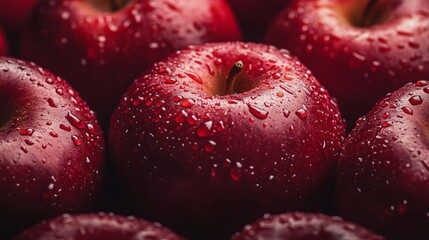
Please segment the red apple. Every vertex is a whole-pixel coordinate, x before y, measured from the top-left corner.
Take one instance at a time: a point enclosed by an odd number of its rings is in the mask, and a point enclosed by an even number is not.
[[[429,84],[425,81],[419,81],[414,84],[408,84],[380,101],[366,116],[359,120],[357,125],[346,141],[338,164],[337,175],[337,199],[339,213],[345,217],[363,224],[384,235],[389,239],[429,239],[429,176]]]
[[[8,54],[8,52],[7,43],[3,32],[1,26],[0,28],[0,56],[4,56]]]
[[[247,223],[260,217],[267,212],[276,213],[294,209],[320,209],[330,194],[331,180],[344,131],[343,121],[335,103],[324,89],[304,66],[286,51],[265,45],[238,43],[215,43],[190,48],[175,54],[151,68],[149,72],[136,80],[123,97],[112,118],[109,137],[109,144],[120,181],[128,196],[133,213],[151,220],[159,221],[187,236],[202,239],[221,239],[229,236]]]
[[[179,240],[183,239],[171,231],[156,223],[153,223],[131,217],[127,217],[111,214],[100,213],[96,214],[74,215],[63,215],[54,219],[40,223],[25,231],[13,239],[16,240],[37,240],[56,239],[79,240],[135,240],[139,239],[144,240]]]
[[[239,23],[244,36],[245,40],[252,41],[261,42],[268,27],[272,20],[274,20],[277,15],[286,5],[291,0],[272,0],[268,1],[260,0],[228,0],[231,7],[236,16]]]
[[[305,213],[295,212],[297,213],[288,213],[276,215],[265,215],[264,218],[246,226],[243,230],[235,234],[230,240],[261,240],[265,239],[276,240],[284,239],[291,240],[383,240],[384,238],[375,234],[364,228],[353,223],[344,220],[340,218],[321,214]]]
[[[79,96],[66,82],[32,63],[28,63],[10,58],[2,57],[0,61],[0,194],[0,239],[2,234],[16,231],[35,223],[47,217],[51,217],[66,212],[79,212],[93,209],[100,186],[100,182],[103,171],[104,152],[103,148],[104,142],[101,130],[94,114]]]
[[[107,126],[111,115],[118,103],[121,96],[135,78],[154,63],[174,52],[191,44],[197,44],[214,41],[239,40],[240,36],[237,24],[225,0],[125,0],[119,1],[99,0],[42,0],[22,38],[21,57],[31,60],[49,69],[68,80],[81,94],[98,115],[102,124]]]
[[[0,3],[0,23],[7,29],[16,32],[20,30],[26,23],[32,11],[35,6],[40,0],[16,0],[10,1],[6,0],[2,0]]]
[[[266,36],[266,42],[276,46],[286,48],[299,57],[308,67],[333,96],[337,98],[342,112],[350,127],[354,125],[357,118],[368,112],[375,103],[387,93],[397,89],[407,82],[429,77],[429,0],[373,0],[369,1],[355,0],[295,0],[280,15],[270,28]]]

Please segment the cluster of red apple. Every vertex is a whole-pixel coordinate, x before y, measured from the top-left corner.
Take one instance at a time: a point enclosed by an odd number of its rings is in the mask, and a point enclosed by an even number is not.
[[[182,239],[262,239],[429,239],[429,80],[429,44],[429,1],[424,0],[43,0],[0,1],[0,22],[6,33],[0,32],[0,76],[0,238],[33,239]]]

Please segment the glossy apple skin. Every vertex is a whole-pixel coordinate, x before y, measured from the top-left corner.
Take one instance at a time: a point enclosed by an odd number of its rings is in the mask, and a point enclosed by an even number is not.
[[[276,215],[266,215],[261,219],[247,226],[241,231],[232,236],[230,240],[264,240],[262,239],[279,240],[283,239],[292,240],[383,240],[384,238],[375,234],[360,226],[344,220],[339,217],[330,216],[322,214],[295,212]]]
[[[306,68],[286,51],[265,45],[238,43],[220,43],[191,47],[176,54],[157,64],[145,75],[138,78],[123,97],[112,118],[109,139],[109,144],[120,181],[129,199],[133,212],[148,219],[159,221],[188,237],[203,239],[225,239],[249,222],[255,220],[268,212],[281,212],[293,209],[321,209],[329,197],[337,155],[344,133],[343,121],[337,107],[328,94]],[[222,85],[231,67],[240,59],[245,65],[238,78],[236,86],[240,93],[220,96],[215,94],[217,85]]]
[[[260,0],[227,0],[236,16],[239,23],[245,40],[248,41],[262,42],[263,38],[268,27],[271,22],[283,8],[285,8],[287,4],[291,0],[272,0],[268,1]]]
[[[56,239],[79,240],[143,240],[147,239],[154,240],[184,240],[168,229],[163,227],[157,223],[153,223],[132,217],[127,217],[118,215],[102,213],[93,214],[71,215],[66,214],[51,220],[40,223],[23,232],[14,238],[14,240],[35,240]]]
[[[116,12],[104,12],[82,0],[43,0],[38,8],[22,38],[21,57],[34,61],[66,79],[76,88],[97,114],[102,124],[108,126],[108,122],[121,97],[133,80],[154,63],[170,54],[191,44],[242,39],[235,19],[225,0],[133,0],[125,7]]]
[[[354,27],[346,18],[357,12],[345,13],[341,12],[351,4],[361,4],[362,6],[352,6],[349,8],[363,9],[363,1],[319,0],[308,0],[300,1],[294,0],[280,15],[269,28],[265,41],[278,47],[287,48],[301,60],[313,73],[316,77],[338,101],[344,117],[350,129],[354,126],[356,120],[369,111],[374,104],[386,94],[395,90],[410,81],[415,81],[429,77],[429,41],[429,1],[423,0],[401,0],[400,3],[384,22],[365,28]]]
[[[93,210],[100,188],[101,178],[103,174],[104,150],[104,142],[101,130],[94,114],[74,90],[63,80],[33,64],[9,58],[3,57],[0,60],[0,190],[0,224],[3,234],[8,232],[12,233],[46,218],[66,212],[77,212]]]
[[[419,81],[414,84],[408,84],[377,103],[368,115],[359,120],[357,125],[345,142],[338,165],[336,177],[337,189],[336,197],[339,213],[346,218],[353,220],[367,226],[391,239],[429,239],[429,197],[427,193],[429,189],[429,134],[428,130],[429,108],[429,84],[425,81]]]

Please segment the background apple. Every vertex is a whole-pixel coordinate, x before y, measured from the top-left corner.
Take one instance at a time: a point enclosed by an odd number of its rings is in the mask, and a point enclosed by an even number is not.
[[[8,52],[7,43],[2,29],[0,26],[0,56],[4,56],[8,54]]]
[[[22,39],[21,57],[31,60],[49,69],[68,80],[88,102],[97,114],[102,124],[107,127],[110,117],[120,98],[135,77],[141,74],[145,69],[178,49],[194,44],[216,41],[239,40],[240,36],[237,24],[225,0],[153,0],[103,1],[85,0],[42,0],[34,15]]]
[[[255,220],[268,212],[282,212],[293,209],[312,209],[320,211],[331,194],[331,187],[337,155],[344,133],[344,126],[337,107],[326,91],[300,62],[286,51],[265,45],[237,43],[219,43],[192,47],[173,55],[151,68],[149,73],[138,78],[123,97],[112,118],[109,139],[109,145],[120,180],[132,207],[132,212],[147,219],[158,221],[191,238],[210,239],[221,239],[229,236],[249,222]]]
[[[287,4],[291,0],[272,0],[268,1],[260,0],[228,0],[228,1],[236,16],[239,23],[245,40],[250,41],[262,42],[263,38],[268,27],[271,22],[277,15]]]
[[[408,84],[380,101],[371,111],[368,115],[359,120],[357,125],[346,141],[337,168],[337,202],[339,213],[343,216],[367,226],[391,239],[429,239],[429,176],[429,134],[428,130],[429,116],[429,84],[425,81],[419,81],[414,84]]]
[[[346,1],[340,0],[294,0],[280,15],[271,26],[266,36],[266,42],[276,46],[289,49],[303,61],[333,96],[337,98],[343,115],[347,121],[349,128],[353,127],[357,118],[368,112],[375,103],[387,93],[397,89],[407,82],[429,77],[429,11],[429,1],[425,0],[373,0],[369,1],[351,0]]]
[[[171,231],[156,223],[152,223],[132,217],[127,217],[111,214],[99,213],[97,214],[75,215],[63,215],[54,219],[40,223],[17,236],[13,240],[34,240],[57,239],[80,240],[135,240],[139,239],[144,240],[179,240],[183,239]]]
[[[76,212],[93,210],[100,188],[101,178],[103,174],[104,144],[102,133],[94,114],[71,87],[63,80],[33,64],[9,58],[3,57],[0,60],[0,210],[0,218],[1,234],[8,234],[20,230],[45,218],[54,216],[65,212]],[[5,239],[5,235],[0,235],[0,238]]]
[[[235,234],[230,240],[258,240],[267,239],[278,240],[282,239],[293,240],[382,240],[384,238],[373,233],[362,227],[350,222],[344,220],[340,218],[321,214],[295,212],[291,213],[288,213],[276,215],[265,215],[264,218],[246,226],[243,230]]]

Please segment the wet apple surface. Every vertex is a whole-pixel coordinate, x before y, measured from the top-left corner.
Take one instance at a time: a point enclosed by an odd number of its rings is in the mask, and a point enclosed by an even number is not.
[[[337,188],[336,192],[339,212],[342,216],[367,226],[390,239],[429,239],[429,198],[426,194],[429,190],[429,138],[428,133],[429,85],[427,81],[419,81],[414,84],[408,84],[380,101],[367,115],[358,121],[357,126],[350,134],[345,143],[337,167]]]
[[[276,46],[288,49],[300,59],[313,72],[315,76],[339,102],[340,107],[350,130],[354,125],[355,121],[369,110],[384,95],[397,89],[408,82],[412,82],[429,77],[429,45],[427,40],[429,36],[429,2],[424,0],[394,1],[379,0],[375,1],[306,0],[302,1],[293,1],[280,15],[270,27],[266,36],[266,42]]]
[[[64,81],[56,76],[33,64],[18,60],[2,57],[0,61],[0,190],[0,225],[2,230],[0,234],[12,233],[46,218],[66,212],[88,211],[93,210],[100,189],[101,179],[103,174],[104,150],[104,144],[103,135],[94,114],[71,87]]]
[[[96,0],[44,0],[36,9],[21,39],[20,56],[25,59],[34,61],[68,80],[96,112],[102,125],[107,128],[110,117],[118,103],[121,96],[136,77],[153,64],[170,54],[191,44],[199,44],[207,42],[230,41],[240,40],[241,36],[236,21],[227,4],[222,0],[160,0],[156,1],[138,0],[120,1]]]
[[[262,216],[265,212],[279,212],[297,209],[321,209],[331,193],[331,182],[337,155],[344,133],[344,126],[336,104],[305,67],[286,51],[263,45],[238,43],[224,43],[191,47],[158,63],[145,75],[141,77],[128,89],[112,119],[109,138],[109,144],[122,187],[126,191],[134,213],[147,219],[159,221],[187,236],[206,239],[218,239],[227,237],[250,221]],[[222,91],[227,84],[232,91]]]

